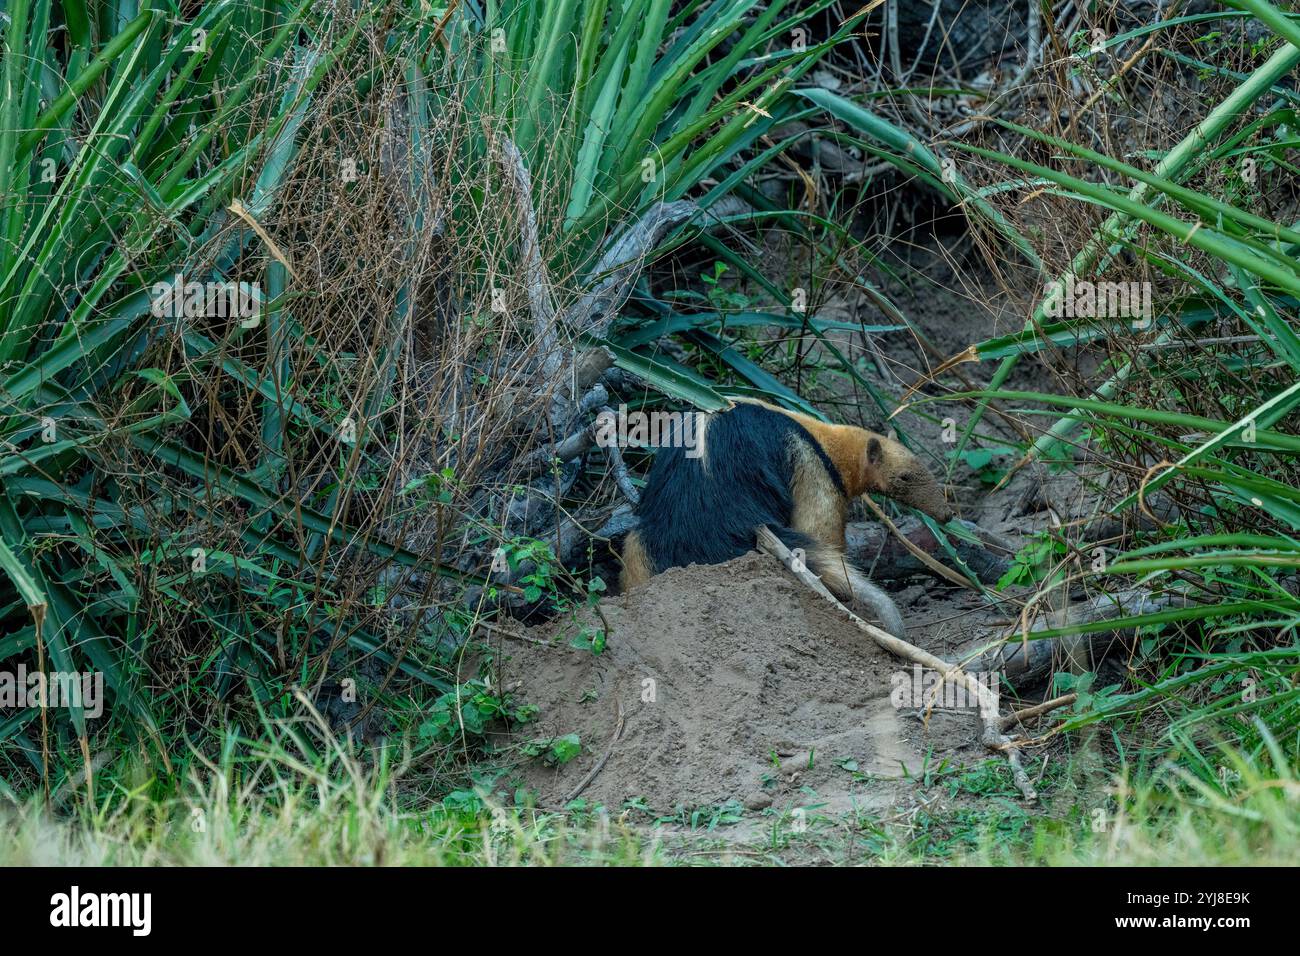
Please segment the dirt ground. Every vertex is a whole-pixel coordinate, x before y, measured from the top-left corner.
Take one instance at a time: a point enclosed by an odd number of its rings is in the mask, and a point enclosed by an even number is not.
[[[539,758],[520,765],[518,783],[537,793],[540,806],[560,807],[571,800],[599,762],[602,767],[580,792],[587,803],[617,813],[630,803],[661,817],[736,802],[749,811],[787,811],[812,805],[828,815],[906,805],[916,777],[943,763],[965,766],[988,758],[978,743],[978,721],[973,709],[933,710],[927,723],[916,707],[894,707],[890,690],[913,687],[913,669],[876,646],[832,607],[791,578],[774,559],[756,552],[720,566],[675,569],[601,606],[609,627],[607,647],[600,656],[568,646],[577,628],[572,621],[500,641],[501,679],[539,709],[537,720],[519,729],[517,740],[547,740],[577,733],[582,749],[578,756],[556,767]],[[956,591],[941,600],[916,587],[913,602],[902,609],[913,623],[909,636],[926,648],[943,655],[988,628],[989,612],[969,608],[951,620],[954,609],[973,603]]]

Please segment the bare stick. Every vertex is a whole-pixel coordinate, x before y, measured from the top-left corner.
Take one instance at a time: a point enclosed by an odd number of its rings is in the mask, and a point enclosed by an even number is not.
[[[617,485],[624,496],[634,507],[640,502],[640,494],[632,481],[626,464],[621,453],[617,437],[603,446],[609,462],[611,472]],[[615,418],[615,413],[608,407],[603,407],[598,415],[593,429],[598,428],[603,422],[612,422]]]
[[[563,643],[555,643],[512,631],[499,626],[492,622],[486,621],[479,621],[479,626],[489,632],[505,638],[535,645],[549,649],[572,650],[578,649]]]
[[[601,757],[588,773],[566,797],[563,803],[567,804],[578,797],[603,769],[612,754],[615,747],[621,738],[624,729],[625,719],[621,701],[616,700],[616,726],[609,744]]]
[[[878,520],[888,528],[911,554],[938,575],[960,586],[978,591],[981,589],[964,576],[944,565],[925,552],[901,533],[897,527],[878,505],[868,496],[863,496],[863,499],[874,513]]]
[[[591,287],[565,311],[566,324],[578,331],[597,338],[602,336],[628,296],[649,255],[669,231],[691,218],[699,211],[694,201],[680,200],[667,203],[657,203],[608,244],[590,273]]]
[[[1001,719],[1001,728],[1005,730],[1018,724],[1061,707],[1073,704],[1077,699],[1077,693],[1069,693],[1013,713]]]
[[[896,656],[922,665],[941,674],[943,678],[963,685],[979,700],[979,712],[983,728],[981,739],[986,748],[1001,752],[1009,762],[1016,785],[1028,803],[1037,800],[1037,794],[1021,764],[1018,750],[1010,739],[1001,733],[996,695],[959,667],[941,659],[864,621],[837,599],[825,586],[820,579],[794,558],[791,551],[764,525],[758,529],[757,540],[759,549],[777,558],[796,578],[836,607],[856,626],[870,637],[875,643]]]
[[[578,429],[567,437],[552,446],[544,446],[535,450],[524,457],[520,465],[521,472],[527,476],[549,467],[556,460],[568,462],[586,453],[595,442],[595,425],[591,424]],[[577,411],[580,418],[595,408],[601,408],[609,399],[608,393],[603,385],[597,384],[580,400]]]
[[[533,326],[534,338],[537,343],[542,363],[542,378],[547,385],[555,383],[563,362],[563,356],[558,344],[555,307],[545,266],[541,256],[536,215],[532,198],[530,175],[522,155],[517,147],[509,138],[501,137],[499,161],[512,182],[521,219],[521,253],[526,279],[526,289]]]

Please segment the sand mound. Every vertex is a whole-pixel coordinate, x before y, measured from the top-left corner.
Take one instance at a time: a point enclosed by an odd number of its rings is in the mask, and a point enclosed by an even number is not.
[[[902,778],[944,758],[965,762],[982,759],[972,715],[936,712],[927,725],[890,704],[891,675],[911,669],[881,650],[824,602],[788,576],[767,556],[752,554],[720,566],[675,569],[601,607],[609,626],[608,646],[600,656],[568,647],[574,622],[531,631],[529,637],[553,642],[548,647],[511,638],[501,640],[502,679],[540,709],[537,720],[517,730],[514,741],[578,734],[582,753],[558,768],[535,759],[518,767],[518,782],[538,792],[543,805],[560,806],[607,752],[609,759],[581,795],[590,803],[616,810],[635,798],[656,812],[716,806],[735,799],[750,809],[816,804],[825,812],[887,804],[900,796]],[[909,617],[909,638],[925,647],[926,629],[917,630]],[[620,706],[624,723],[620,739],[611,745]]]

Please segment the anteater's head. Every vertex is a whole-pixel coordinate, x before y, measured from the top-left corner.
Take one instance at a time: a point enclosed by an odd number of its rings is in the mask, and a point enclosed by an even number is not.
[[[867,490],[881,493],[899,502],[915,508],[942,523],[949,521],[954,515],[937,480],[913,453],[895,440],[875,434],[869,434],[864,451],[866,462]]]

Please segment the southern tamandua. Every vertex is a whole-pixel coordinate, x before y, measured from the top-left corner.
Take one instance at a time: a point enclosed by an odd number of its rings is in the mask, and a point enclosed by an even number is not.
[[[624,542],[621,585],[626,590],[671,567],[722,563],[755,549],[757,527],[767,525],[790,549],[803,548],[805,563],[841,601],[858,601],[872,611],[885,629],[903,638],[902,618],[892,600],[845,559],[845,526],[851,499],[869,492],[882,493],[945,523],[953,514],[938,483],[916,456],[896,441],[861,428],[829,424],[752,399],[735,399],[736,405],[722,412],[698,417],[691,449],[672,439],[659,449],[636,512],[640,524]]]

